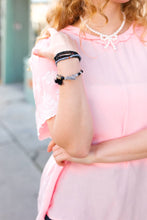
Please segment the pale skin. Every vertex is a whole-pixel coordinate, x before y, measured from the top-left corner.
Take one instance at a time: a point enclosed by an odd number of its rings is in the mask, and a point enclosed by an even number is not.
[[[64,166],[66,161],[71,161],[71,162],[87,164],[98,163],[113,163],[136,160],[147,158],[147,128],[145,128],[127,136],[92,145],[93,127],[92,119],[82,82],[81,75],[73,82],[68,81],[64,85],[60,87],[60,96],[57,114],[48,120],[48,126],[53,140],[49,143],[48,152],[53,151],[53,155],[58,165]],[[122,21],[121,4],[130,1],[128,0],[111,0],[108,4],[104,11],[110,21],[104,26],[105,21],[103,17],[97,13],[88,24],[93,28],[105,34],[111,34],[119,27]],[[48,48],[44,51],[40,50],[34,50],[33,54],[43,57],[51,59],[59,52],[68,49],[77,51],[76,45],[74,41],[64,34],[60,33],[51,33],[54,37],[53,46]],[[57,66],[58,71],[63,75],[67,75],[75,73],[80,70],[80,65],[77,59],[70,60],[62,61]],[[130,24],[127,22],[123,29],[119,34],[123,33],[129,28]],[[100,0],[94,0],[94,4],[98,5]],[[86,33],[94,34],[89,31],[85,28]],[[79,27],[80,21],[74,25]],[[61,117],[66,114],[66,118]],[[62,137],[66,134],[66,138]],[[72,96],[72,102],[70,101]],[[81,125],[79,129],[79,124]]]
[[[87,156],[83,158],[76,158],[71,156],[62,148],[57,145],[52,141],[50,143],[48,147],[48,151],[54,150],[53,151],[53,155],[58,165],[64,165],[64,161],[69,161],[77,163],[89,164],[96,163],[113,163],[129,161],[142,159],[147,158],[147,128],[136,132],[130,135],[123,137],[99,143],[100,144],[91,145],[91,149],[89,152],[88,156]]]

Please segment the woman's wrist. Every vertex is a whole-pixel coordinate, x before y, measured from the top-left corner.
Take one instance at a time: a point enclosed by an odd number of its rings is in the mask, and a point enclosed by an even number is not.
[[[77,58],[73,58],[71,59],[60,61],[57,65],[58,73],[64,76],[68,76],[79,72],[81,68],[79,60]]]

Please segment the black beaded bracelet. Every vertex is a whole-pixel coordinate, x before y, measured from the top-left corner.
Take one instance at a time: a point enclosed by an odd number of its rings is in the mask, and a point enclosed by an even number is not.
[[[74,80],[83,73],[83,71],[81,68],[80,72],[79,72],[75,74],[69,75],[71,76],[63,76],[59,74],[58,73],[55,80],[55,84],[56,83],[60,85],[63,85],[63,80]]]

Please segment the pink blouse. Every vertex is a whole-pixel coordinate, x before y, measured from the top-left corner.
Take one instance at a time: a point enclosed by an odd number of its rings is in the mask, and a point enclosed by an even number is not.
[[[84,71],[82,78],[85,86],[87,99],[93,116],[94,132],[92,143],[99,143],[103,141],[125,136],[131,134],[147,127],[147,48],[138,38],[133,32],[133,24],[125,33],[119,35],[117,40],[114,42],[117,47],[116,51],[111,44],[106,48],[104,48],[104,43],[96,36],[89,34],[79,37],[79,28],[71,26],[69,26],[61,30],[69,35],[77,41],[78,46],[82,59],[81,66]],[[108,164],[100,163],[96,163],[89,165],[80,164],[68,162],[64,167],[58,166],[55,161],[52,155],[46,164],[42,174],[38,199],[38,214],[36,220],[43,220],[46,213],[52,220],[147,220],[146,206],[147,202],[147,159],[125,162]],[[31,60],[31,67],[33,75],[33,89],[36,106],[36,122],[39,140],[51,137],[46,120],[56,115],[58,105],[59,91],[59,86],[53,82],[57,72],[54,61],[32,55]],[[50,38],[39,41],[35,48],[46,48],[50,43]],[[141,28],[136,28],[136,32],[140,34]]]

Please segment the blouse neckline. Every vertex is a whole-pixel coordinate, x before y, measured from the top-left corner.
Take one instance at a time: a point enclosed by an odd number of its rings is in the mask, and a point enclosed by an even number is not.
[[[104,44],[104,41],[100,39],[100,37],[89,33],[81,34],[80,36],[80,28],[75,26],[69,25],[68,26],[63,29],[62,28],[63,32],[65,29],[65,31],[73,33],[75,35],[76,35],[85,40],[96,41],[100,43]],[[120,42],[127,41],[133,34],[134,33],[133,28],[133,22],[128,29],[124,32],[118,35],[118,37],[116,41],[115,42],[116,45],[119,41]]]

